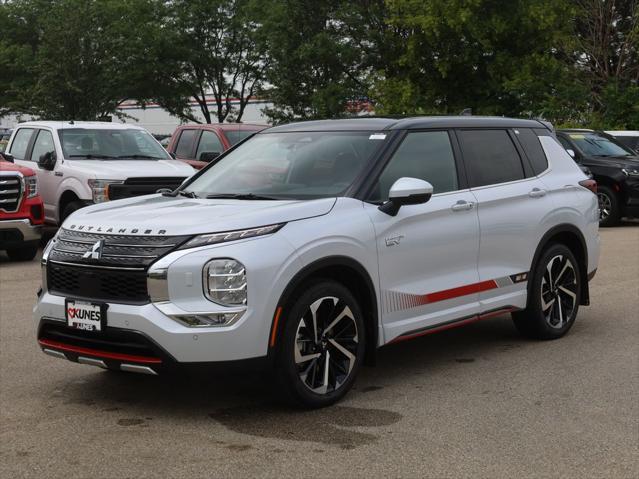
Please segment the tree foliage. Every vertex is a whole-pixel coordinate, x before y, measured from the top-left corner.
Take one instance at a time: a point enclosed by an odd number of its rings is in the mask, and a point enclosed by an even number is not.
[[[241,121],[248,101],[258,95],[272,102],[266,113],[274,123],[296,119],[333,118],[351,115],[363,104],[374,105],[376,114],[454,114],[471,107],[475,113],[544,118],[563,125],[627,128],[639,128],[639,0],[151,0],[0,0],[0,113],[21,112],[44,118],[92,119],[115,113],[121,101],[131,98],[143,104],[154,101],[184,121]],[[192,102],[199,106],[201,116],[193,113]]]

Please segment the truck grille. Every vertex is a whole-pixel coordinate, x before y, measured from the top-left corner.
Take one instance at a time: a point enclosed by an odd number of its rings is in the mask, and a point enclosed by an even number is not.
[[[146,278],[146,270],[154,262],[186,241],[191,236],[141,236],[105,234],[61,229],[48,258],[47,267],[47,279],[48,289],[54,294],[83,299],[92,299],[124,303],[141,304],[149,301]],[[91,259],[91,254],[96,246],[101,252],[100,258]]]
[[[109,185],[109,199],[113,200],[156,193],[158,189],[163,188],[176,189],[184,181],[185,177],[143,177],[139,178],[129,178],[122,183]]]
[[[0,174],[0,209],[9,212],[14,212],[18,210],[22,191],[22,181],[20,176],[16,174]]]

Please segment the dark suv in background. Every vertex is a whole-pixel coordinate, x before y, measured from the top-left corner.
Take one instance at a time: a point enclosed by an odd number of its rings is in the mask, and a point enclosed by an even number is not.
[[[581,129],[565,129],[556,131],[558,140],[575,160],[578,164],[588,167],[591,171],[597,183],[600,209],[600,226],[612,226],[618,223],[622,217],[639,217],[639,157],[634,151],[620,143],[611,136],[603,132]]]

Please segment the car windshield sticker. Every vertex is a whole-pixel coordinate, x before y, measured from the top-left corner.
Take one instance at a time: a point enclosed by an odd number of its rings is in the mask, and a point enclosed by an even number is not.
[[[386,134],[376,133],[375,134],[371,134],[369,137],[369,140],[383,140],[386,138]]]

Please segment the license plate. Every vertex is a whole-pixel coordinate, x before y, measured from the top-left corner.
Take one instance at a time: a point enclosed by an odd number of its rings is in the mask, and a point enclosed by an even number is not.
[[[67,299],[65,305],[65,314],[68,326],[72,328],[88,331],[102,331],[103,327],[106,323],[106,309],[100,304],[76,300],[71,300]]]

